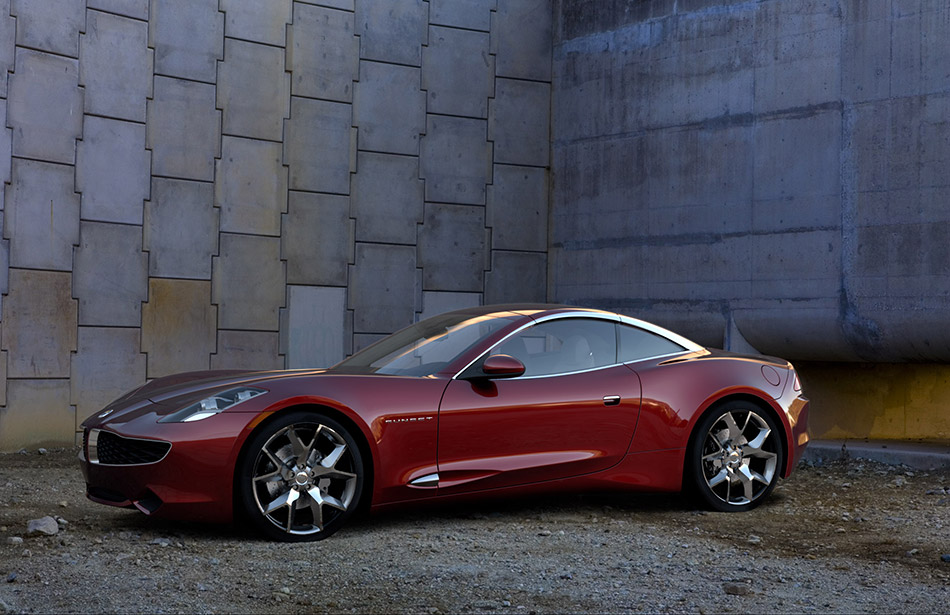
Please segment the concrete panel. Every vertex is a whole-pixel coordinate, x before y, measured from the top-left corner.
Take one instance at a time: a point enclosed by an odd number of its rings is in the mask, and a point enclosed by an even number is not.
[[[786,299],[837,298],[841,285],[841,236],[838,230],[758,235],[752,239],[752,296],[756,298],[771,299],[777,298]]]
[[[243,0],[220,0],[220,10],[225,11],[225,36],[279,46],[284,46],[286,25],[292,21],[292,0],[269,0],[265,2],[247,2]]]
[[[223,130],[225,134],[277,141],[281,141],[283,136],[283,121],[290,113],[290,77],[284,70],[285,53],[280,49],[265,45],[230,39],[225,40],[225,60],[218,65],[217,106],[222,110]]]
[[[420,303],[416,263],[416,247],[410,246],[378,245],[357,243],[355,263],[350,269],[347,305],[353,309],[353,332],[388,334],[413,323],[417,304]]]
[[[421,320],[447,312],[469,307],[473,307],[481,305],[482,293],[479,293],[428,291],[423,293],[423,309],[419,316],[419,320]]]
[[[221,233],[219,255],[213,259],[213,300],[219,307],[219,327],[223,329],[234,329],[268,331],[279,331],[279,311],[284,302],[285,273],[284,265],[280,259],[280,239],[267,237]]]
[[[291,116],[285,123],[285,135],[283,150],[284,162],[289,168],[291,189],[345,194],[349,192],[349,188],[354,131],[352,127],[352,106],[348,104],[293,97],[291,101]]]
[[[18,47],[16,55],[16,71],[9,78],[9,94],[6,124],[13,129],[13,155],[69,164],[75,161],[75,139],[81,137],[83,100],[82,91],[78,86],[78,61]]]
[[[408,65],[419,66],[421,61],[421,46],[426,40],[426,29],[428,17],[428,3],[421,0],[404,0],[400,2],[381,2],[374,0],[356,0],[356,31],[360,38],[360,58]]]
[[[146,382],[146,355],[140,352],[141,333],[139,328],[116,328],[80,327],[78,333],[78,352],[71,356],[70,403],[76,407],[76,429],[88,417],[122,395]]]
[[[287,331],[287,368],[329,367],[345,358],[344,339],[346,327],[346,289],[329,287],[288,286]]]
[[[485,305],[510,302],[546,302],[547,254],[520,252],[492,251],[492,269],[485,274],[485,286],[484,301]]]
[[[497,12],[492,15],[492,48],[496,56],[496,72],[497,76],[545,81],[551,81],[553,3],[546,0],[498,0]]]
[[[551,91],[550,84],[497,78],[495,86],[495,96],[490,107],[489,140],[494,141],[494,162],[501,163],[541,166],[547,166],[549,162],[550,140],[550,111]]]
[[[425,129],[425,94],[420,88],[420,69],[409,67],[362,61],[360,65],[360,80],[355,86],[353,116],[354,125],[358,127],[358,145],[360,150],[417,155],[419,150],[419,136]]]
[[[489,54],[489,34],[434,26],[430,30],[429,45],[423,50],[422,89],[427,91],[427,112],[485,118],[488,111],[488,99],[494,93],[494,56]]]
[[[152,3],[149,18],[149,46],[154,49],[155,69],[156,74],[214,83],[216,78],[216,62],[224,56],[224,14],[218,12],[218,0],[165,0]]]
[[[147,46],[148,40],[147,23],[91,10],[88,15],[86,33],[81,37],[79,74],[80,84],[84,86],[84,112],[99,115],[142,122],[146,121],[146,99],[152,96],[153,52]]]
[[[15,41],[16,19],[10,15],[10,0],[0,0],[0,98],[6,99],[7,95],[7,73],[14,71],[15,59]]]
[[[352,12],[355,10],[355,0],[295,0],[296,3],[301,4],[305,4],[337,9]]]
[[[216,323],[216,309],[211,303],[211,283],[206,281],[181,280],[150,278],[149,283],[149,301],[142,308],[142,351],[147,353],[147,377],[154,378],[180,372],[208,369],[210,364],[209,355],[215,351]]]
[[[491,26],[491,19],[492,11],[497,7],[497,0],[429,0],[429,25],[441,25],[474,30],[489,31]]]
[[[756,17],[755,109],[757,113],[805,107],[839,99],[841,90],[841,32],[837,6],[829,3],[813,2],[787,2],[770,0],[762,3]]]
[[[548,186],[548,173],[545,169],[499,165],[494,165],[493,184],[488,187],[486,215],[486,225],[491,228],[492,249],[539,251],[547,250]]]
[[[4,301],[2,336],[2,349],[8,351],[7,378],[70,378],[70,353],[76,350],[77,306],[71,295],[71,277],[69,273],[31,270],[10,269],[10,291]]]
[[[461,291],[480,292],[483,288],[484,271],[489,267],[488,258],[484,208],[475,206],[445,205],[428,203],[426,207],[424,224],[419,227],[417,261],[423,272],[423,290]]]
[[[240,331],[230,331],[220,330],[218,334],[217,353],[211,355],[211,369],[223,369],[268,370],[282,369],[284,365],[284,359],[278,355],[278,332]]]
[[[281,163],[281,144],[234,137],[223,137],[222,142],[222,158],[216,162],[215,206],[221,208],[221,231],[280,236],[281,213],[286,211],[287,199],[287,170]]]
[[[72,247],[79,242],[79,228],[80,208],[79,195],[73,191],[74,176],[73,167],[15,158],[12,164],[12,181],[6,188],[5,206],[4,237],[11,240],[10,264],[16,267],[53,269],[67,271],[72,268]]]
[[[420,176],[426,180],[425,189],[426,201],[466,204],[484,204],[486,188],[491,176],[491,144],[486,140],[487,122],[482,120],[429,115],[427,119],[427,129],[421,145]]]
[[[215,108],[215,86],[193,82],[156,76],[154,80],[154,99],[148,102],[147,147],[152,150],[152,174],[157,175],[209,181],[214,181],[214,159],[220,155],[221,123],[220,111]]]
[[[207,183],[158,178],[152,178],[151,201],[145,205],[144,246],[149,253],[149,275],[159,277],[203,279],[211,280],[211,257],[217,251],[218,231],[218,210],[213,207],[213,185]]]
[[[12,159],[12,131],[5,126],[5,122],[0,122],[0,186],[10,182],[12,169],[11,167]],[[0,99],[0,117],[6,118],[7,102],[5,99]],[[4,199],[6,190],[0,187],[0,210],[4,210]],[[5,80],[1,76],[0,78],[5,84]]]
[[[891,33],[892,23],[889,10],[885,13],[870,11],[864,12],[868,8],[889,8],[883,3],[869,3],[864,0],[848,0],[848,16],[843,29],[844,38],[843,49],[849,50],[841,55],[842,69],[842,97],[853,102],[860,102],[885,98],[889,96],[891,61]]]
[[[69,380],[11,380],[8,385],[7,407],[0,409],[0,452],[13,452],[25,447],[32,448],[40,446],[73,446],[75,442],[75,432],[76,422],[75,409],[70,405]]]
[[[83,219],[141,225],[142,221],[143,202],[149,195],[150,152],[146,150],[146,129],[145,125],[85,115],[84,121],[83,139],[77,143],[76,191],[82,193],[81,212]]]
[[[422,221],[424,204],[424,184],[419,178],[419,163],[416,157],[360,152],[358,156],[358,172],[352,179],[351,214],[356,220],[356,240],[367,241],[412,244],[416,243],[416,224]]]
[[[348,102],[352,101],[352,82],[358,79],[359,63],[359,39],[354,35],[355,23],[353,13],[295,2],[293,22],[288,31],[290,37],[287,43],[287,69],[292,72],[292,95]]]
[[[96,9],[129,17],[136,19],[148,21],[149,15],[149,0],[86,0],[86,7],[92,9]]]
[[[754,137],[755,158],[754,167],[754,198],[758,200],[785,199],[793,196],[797,199],[825,195],[835,195],[840,193],[840,150],[841,116],[839,111],[828,111],[795,118],[783,118],[756,123]]]
[[[41,3],[34,0],[10,0],[10,14],[17,18],[16,45],[77,58],[79,53],[79,35],[85,28],[85,11],[84,3],[73,0],[45,0]]]
[[[347,230],[350,226],[349,211],[349,198],[342,196],[296,192],[291,191],[289,198],[288,213],[283,216],[281,248],[281,258],[286,260],[288,284],[304,284],[346,286],[347,265],[353,252],[352,236]]]
[[[141,304],[148,299],[148,255],[142,251],[142,228],[137,226],[82,221],[81,240],[74,257],[73,294],[79,301],[79,325],[138,327],[141,322]]]

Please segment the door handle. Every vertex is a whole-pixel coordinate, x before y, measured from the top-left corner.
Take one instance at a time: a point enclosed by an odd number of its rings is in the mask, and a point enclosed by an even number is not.
[[[621,400],[621,396],[617,395],[608,395],[603,397],[603,401],[605,406],[619,405]]]

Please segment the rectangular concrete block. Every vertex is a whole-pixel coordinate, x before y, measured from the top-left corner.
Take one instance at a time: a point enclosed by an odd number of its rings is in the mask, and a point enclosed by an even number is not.
[[[209,369],[210,354],[215,351],[216,325],[216,309],[211,303],[211,282],[204,281],[150,278],[149,283],[149,300],[142,308],[142,351],[147,353],[147,375],[150,379],[180,372]]]
[[[491,270],[485,274],[485,282],[484,301],[486,305],[511,302],[545,302],[547,298],[547,254],[541,253],[502,251],[493,250],[491,256]]]
[[[14,71],[15,57],[15,42],[16,20],[9,12],[10,4],[10,0],[0,0],[0,98],[7,98],[7,73]]]
[[[79,35],[85,28],[85,16],[84,3],[73,0],[45,0],[41,3],[34,0],[11,0],[9,13],[17,18],[16,45],[76,58],[79,52]]]
[[[416,243],[416,225],[422,221],[424,202],[424,184],[419,178],[419,161],[418,157],[360,152],[358,156],[358,172],[352,178],[351,214],[356,220],[356,241],[366,241],[411,244]]]
[[[423,49],[422,78],[422,87],[427,93],[427,112],[483,118],[487,117],[489,97],[494,94],[494,56],[489,54],[490,41],[489,34],[451,28],[430,26],[429,45]]]
[[[482,206],[448,205],[427,203],[424,222],[419,228],[417,262],[423,272],[423,290],[481,292],[484,285],[484,271],[489,267],[485,222],[485,211]]]
[[[547,166],[549,162],[550,140],[550,112],[551,89],[550,84],[507,79],[496,79],[495,96],[490,106],[489,139],[494,141],[494,162],[501,163],[540,166]]]
[[[752,266],[752,296],[758,298],[807,299],[816,298],[834,299],[839,296],[841,285],[841,234],[839,230],[790,233],[774,233],[767,236],[757,236],[753,238]]]
[[[218,211],[213,205],[214,194],[213,185],[209,183],[157,178],[152,179],[151,200],[145,205],[144,246],[149,253],[149,275],[159,277],[200,279],[211,280],[212,255],[217,251],[218,235]]]
[[[349,189],[354,132],[352,125],[352,108],[350,104],[292,97],[290,117],[285,123],[285,135],[283,149],[283,161],[289,167],[290,189],[347,194]]]
[[[364,61],[360,63],[360,80],[355,86],[353,112],[354,125],[358,128],[358,149],[380,152],[417,155],[419,150],[419,138],[425,127],[425,116],[426,104],[425,93],[421,90],[420,69],[412,67]]]
[[[429,25],[440,25],[473,30],[489,31],[491,26],[491,19],[492,11],[497,7],[497,0],[429,0]]]
[[[142,229],[138,226],[83,221],[81,225],[81,237],[79,247],[75,250],[73,278],[73,294],[79,301],[79,325],[138,327],[141,322],[141,304],[148,299],[148,255],[142,251]]]
[[[7,378],[70,378],[70,353],[76,350],[77,307],[71,296],[71,277],[69,273],[33,270],[10,269],[10,291],[3,302],[2,349],[8,351]]]
[[[74,168],[70,166],[14,158],[12,165],[12,179],[6,190],[4,220],[4,237],[10,240],[10,262],[13,267],[52,269],[66,271],[71,270],[73,246],[79,242],[79,228],[80,208],[79,195],[74,192]]]
[[[284,71],[285,53],[282,49],[266,45],[236,40],[228,38],[225,43],[225,59],[219,64],[216,94],[217,105],[222,111],[223,133],[253,138],[281,141],[283,137],[283,121],[290,113],[290,76]]]
[[[844,20],[844,40],[842,58],[842,97],[853,102],[861,102],[889,97],[891,62],[891,33],[892,23],[889,10],[886,14],[855,14],[856,10],[865,13],[865,7],[877,6],[884,7],[883,3],[869,3],[864,0],[854,0],[849,2],[849,19]]]
[[[147,21],[149,17],[149,0],[86,0],[86,6],[90,9],[97,9],[107,12]]]
[[[423,309],[419,316],[419,320],[421,320],[447,312],[481,305],[482,297],[482,293],[430,291],[425,291],[423,294]]]
[[[50,54],[19,47],[16,54],[16,70],[9,78],[9,94],[6,124],[13,129],[13,155],[69,164],[73,164],[75,157],[75,140],[81,136],[83,100],[82,90],[78,86],[78,61]]]
[[[345,358],[346,308],[346,289],[337,287],[299,286],[292,285],[287,287],[288,293],[286,323],[287,369],[328,367]]]
[[[154,80],[154,99],[148,102],[147,145],[152,151],[152,173],[156,175],[208,181],[214,180],[214,159],[220,155],[221,121],[220,111],[215,108],[215,86],[206,84],[156,76]]]
[[[497,10],[492,17],[492,49],[496,56],[496,75],[505,77],[547,81],[551,81],[552,29],[554,14],[553,3],[534,0],[498,0]]]
[[[76,423],[75,408],[70,405],[69,392],[69,380],[12,380],[8,383],[7,408],[0,408],[0,452],[14,452],[25,447],[54,446],[61,447],[74,445]]]
[[[463,204],[485,204],[485,185],[490,181],[492,157],[491,145],[487,140],[487,124],[485,120],[429,115],[427,119],[427,129],[421,145],[420,176],[426,180],[425,189],[426,201]]]
[[[355,264],[350,268],[347,305],[353,310],[353,332],[387,334],[414,323],[417,306],[421,301],[416,265],[416,247],[357,243]]]
[[[827,111],[796,118],[783,118],[756,123],[754,137],[755,158],[754,169],[754,199],[765,200],[807,195],[838,194],[840,190],[840,152],[841,114],[837,111]],[[800,154],[808,151],[807,157]]]
[[[278,355],[278,332],[234,331],[219,330],[218,335],[217,352],[211,355],[211,369],[240,369],[257,371],[283,369],[285,360]]]
[[[426,29],[428,18],[428,3],[422,0],[403,0],[399,2],[381,2],[374,0],[356,0],[356,32],[360,36],[361,58],[364,59],[408,65],[419,66],[421,61],[421,46],[426,40]]]
[[[140,352],[141,332],[139,328],[93,327],[78,327],[78,351],[71,356],[70,403],[76,407],[76,429],[87,418],[121,396],[146,382],[146,355]]]
[[[142,224],[143,201],[149,197],[150,152],[146,151],[146,127],[140,124],[85,115],[83,139],[77,143],[76,191],[82,193],[81,212],[83,219],[130,224]]]
[[[288,213],[283,216],[281,247],[281,256],[286,262],[288,284],[300,284],[346,286],[347,265],[353,252],[353,240],[350,233],[349,198],[344,196],[307,193],[290,191]]]
[[[287,68],[292,74],[292,95],[347,102],[352,102],[353,82],[358,79],[359,63],[359,39],[355,35],[354,13],[295,2],[293,22],[288,31],[290,37],[287,42]]]
[[[905,190],[919,187],[921,183],[921,151],[938,151],[942,149],[939,139],[922,141],[924,122],[925,108],[930,106],[932,100],[916,97],[897,98],[858,105],[854,108],[852,131],[852,150],[854,158],[856,187],[860,192],[887,190]],[[927,142],[926,149],[921,148],[921,144]]]
[[[152,96],[153,53],[148,47],[148,23],[95,11],[89,11],[86,31],[80,41],[80,59],[79,74],[80,84],[84,86],[84,109],[88,113],[141,122],[146,121],[146,99]]]
[[[491,245],[492,249],[542,251],[547,250],[548,226],[548,173],[545,169],[504,165],[494,165],[493,184],[487,188],[486,224],[491,230]]]
[[[224,13],[218,12],[218,0],[166,0],[152,3],[149,18],[149,46],[154,49],[156,74],[213,83],[216,79],[216,63],[224,54]]]
[[[12,167],[12,131],[5,126],[5,124],[0,123],[0,185],[9,183],[11,179]],[[6,99],[0,99],[0,117],[6,117],[7,103]],[[4,209],[4,194],[6,190],[0,188],[0,210]]]
[[[216,163],[215,204],[221,211],[221,231],[280,236],[280,214],[286,211],[287,201],[287,170],[281,163],[281,147],[279,143],[225,136],[222,140],[222,157]]]
[[[267,331],[279,331],[279,310],[284,305],[285,269],[280,257],[280,238],[222,233],[220,237],[219,255],[213,259],[212,295],[214,303],[218,305],[218,326],[222,329],[233,329]]]
[[[225,12],[225,36],[279,46],[283,46],[285,42],[285,33],[286,25],[292,21],[292,0],[269,0],[265,2],[247,2],[243,0],[220,0],[220,9]]]

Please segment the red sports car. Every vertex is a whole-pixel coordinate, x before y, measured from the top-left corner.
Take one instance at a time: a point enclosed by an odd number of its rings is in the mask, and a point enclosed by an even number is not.
[[[764,501],[780,477],[788,477],[806,447],[808,403],[792,365],[783,359],[739,355],[703,347],[658,326],[614,313],[574,307],[539,305],[495,305],[455,311],[424,320],[375,343],[329,369],[252,372],[194,372],[156,379],[119,399],[85,421],[81,464],[90,500],[139,510],[150,515],[225,522],[243,514],[273,539],[288,541],[320,540],[338,530],[357,509],[456,497],[482,497],[556,490],[695,490],[706,505],[718,511],[745,511]]]

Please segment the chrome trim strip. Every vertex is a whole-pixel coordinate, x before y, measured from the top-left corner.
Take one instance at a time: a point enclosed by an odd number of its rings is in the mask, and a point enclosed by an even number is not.
[[[429,488],[438,487],[439,479],[438,473],[432,473],[415,479],[409,482],[409,485],[414,487]]]
[[[513,331],[466,365],[452,377],[452,381],[456,379],[470,367],[487,355],[495,348],[527,328],[546,321],[567,318],[589,318],[634,326],[660,336],[685,348],[685,351],[639,358],[632,361],[620,362],[572,372],[531,376],[521,376],[512,378],[508,380],[522,380],[553,377],[588,372],[626,364],[705,350],[705,348],[686,338],[664,328],[638,319],[617,314],[607,314],[599,312],[583,311],[564,313],[557,313],[538,318],[529,317],[533,319]]]

